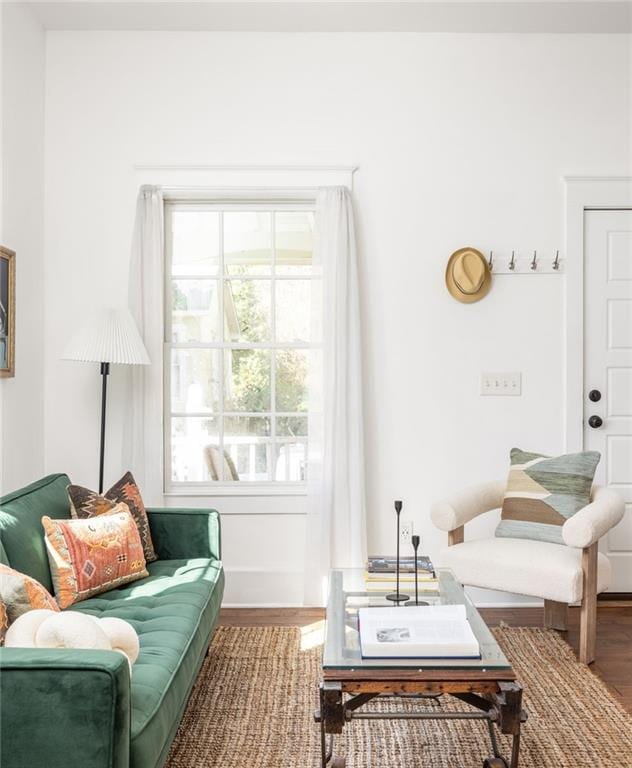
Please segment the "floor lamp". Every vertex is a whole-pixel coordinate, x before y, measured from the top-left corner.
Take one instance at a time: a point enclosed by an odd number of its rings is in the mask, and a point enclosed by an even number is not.
[[[101,417],[99,475],[99,493],[103,493],[105,434],[107,387],[107,378],[110,372],[110,364],[145,365],[150,363],[149,357],[131,314],[128,309],[105,309],[90,322],[83,323],[81,328],[70,341],[61,359],[85,362],[100,363],[100,371],[102,378]]]

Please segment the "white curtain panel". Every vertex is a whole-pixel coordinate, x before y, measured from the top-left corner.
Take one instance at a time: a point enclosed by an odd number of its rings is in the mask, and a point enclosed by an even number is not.
[[[163,196],[159,187],[142,186],[138,195],[130,267],[128,303],[150,358],[150,366],[132,366],[124,436],[124,455],[126,466],[132,471],[147,504],[160,504],[162,500],[163,470],[162,441],[154,439],[156,418],[162,420],[163,406],[162,375],[156,375],[155,365],[162,371],[163,344],[164,282],[164,253]]]
[[[310,382],[308,506],[305,567],[305,605],[323,605],[326,599],[327,575],[332,567],[362,567],[366,558],[366,541],[360,315],[357,258],[351,195],[347,187],[325,187],[318,191],[315,219],[314,273],[322,278],[313,280],[312,301],[312,337],[314,344],[311,355]]]

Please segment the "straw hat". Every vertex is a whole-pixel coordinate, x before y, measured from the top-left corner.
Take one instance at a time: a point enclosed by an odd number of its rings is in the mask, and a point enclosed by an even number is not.
[[[483,298],[488,292],[491,286],[492,277],[485,257],[481,252],[473,248],[466,247],[456,251],[451,255],[446,268],[446,286],[451,295],[457,300],[464,303],[473,303]]]

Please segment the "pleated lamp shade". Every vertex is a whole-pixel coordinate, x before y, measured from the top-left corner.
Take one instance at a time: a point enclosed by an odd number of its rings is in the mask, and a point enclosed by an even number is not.
[[[150,360],[136,325],[128,309],[106,309],[92,320],[83,325],[71,340],[62,355],[62,359],[89,362],[105,362],[115,364],[131,364],[148,365]]]

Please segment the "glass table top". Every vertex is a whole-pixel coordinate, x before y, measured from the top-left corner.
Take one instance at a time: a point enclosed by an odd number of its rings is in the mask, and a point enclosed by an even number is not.
[[[392,659],[365,659],[361,656],[358,625],[358,609],[362,607],[378,607],[395,606],[386,599],[386,593],[367,592],[362,569],[331,570],[326,618],[326,631],[323,652],[323,669],[461,669],[478,670],[511,669],[511,665],[503,653],[490,630],[449,569],[437,569],[438,584],[436,592],[421,592],[419,599],[431,605],[448,605],[461,604],[465,606],[468,620],[480,647],[481,659],[416,659],[412,658]],[[402,591],[411,594],[410,584],[406,584]]]

